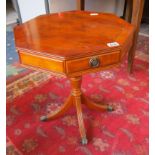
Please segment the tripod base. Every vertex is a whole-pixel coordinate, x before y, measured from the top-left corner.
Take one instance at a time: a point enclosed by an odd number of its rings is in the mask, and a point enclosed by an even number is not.
[[[81,143],[84,145],[88,143],[88,141],[86,137],[86,134],[84,124],[82,112],[82,109],[81,104],[84,104],[89,108],[93,110],[98,110],[103,112],[106,111],[113,111],[114,109],[114,107],[106,104],[97,104],[91,101],[82,94],[81,89],[81,84],[82,78],[80,77],[75,77],[70,79],[72,87],[72,91],[71,94],[66,101],[59,110],[58,110],[53,113],[49,114],[45,116],[41,116],[40,119],[42,121],[47,121],[55,119],[65,114],[65,113],[71,106],[75,106],[76,108],[78,121],[80,134],[81,136]]]

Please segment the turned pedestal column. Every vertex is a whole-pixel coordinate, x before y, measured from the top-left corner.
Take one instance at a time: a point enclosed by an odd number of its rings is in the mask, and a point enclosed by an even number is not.
[[[39,119],[42,121],[48,121],[56,118],[64,114],[71,106],[75,106],[77,112],[77,116],[79,127],[80,134],[81,136],[81,140],[82,144],[87,144],[88,141],[86,137],[86,132],[85,130],[83,117],[82,110],[82,104],[84,104],[89,108],[95,110],[106,111],[113,111],[114,109],[114,107],[106,104],[98,104],[94,103],[87,98],[83,95],[81,89],[82,77],[80,76],[78,77],[70,78],[70,80],[72,88],[71,93],[67,100],[66,101],[59,110],[58,110],[53,113],[52,111],[52,113],[45,116],[43,116]]]

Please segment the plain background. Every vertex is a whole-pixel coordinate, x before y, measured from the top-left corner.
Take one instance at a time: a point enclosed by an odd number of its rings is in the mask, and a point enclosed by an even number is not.
[[[124,2],[126,1],[122,0],[85,0],[85,9],[90,11],[105,12],[111,12],[117,14],[118,16],[122,16],[123,14]],[[22,20],[24,22],[33,18],[36,16],[46,13],[44,0],[18,0],[18,3]],[[72,10],[76,10],[76,0],[49,0],[50,12],[52,13],[66,11]]]

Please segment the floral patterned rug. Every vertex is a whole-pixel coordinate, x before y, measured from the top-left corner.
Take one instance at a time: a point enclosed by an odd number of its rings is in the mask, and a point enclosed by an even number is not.
[[[80,145],[80,138],[75,110],[74,108],[67,112],[65,116],[50,122],[40,122],[39,117],[44,114],[55,110],[61,106],[68,95],[70,91],[70,84],[68,80],[64,78],[59,79],[54,77],[45,78],[44,82],[40,83],[39,80],[34,78],[29,86],[23,86],[24,81],[18,83],[18,81],[14,87],[19,88],[13,90],[13,94],[8,94],[7,97],[8,102],[7,105],[7,134],[10,144],[7,148],[8,155],[14,154],[33,155],[69,154],[104,155],[148,155],[148,63],[137,59],[135,63],[134,73],[133,75],[129,75],[126,70],[126,63],[122,64],[121,68],[117,68],[92,74],[85,75],[83,78],[82,90],[91,99],[102,104],[103,102],[116,105],[117,109],[113,112],[109,113],[103,113],[89,110],[83,106],[83,111],[85,124],[89,141],[88,145],[84,146]],[[28,92],[25,87],[31,87]]]
[[[61,106],[70,92],[70,82],[65,78],[59,78],[47,73],[27,70],[28,69],[21,68],[16,59],[7,64],[19,70],[16,73],[9,68],[10,73],[7,77],[7,104],[7,155],[57,155],[62,154],[66,155],[70,154],[79,155],[148,155],[148,111],[148,73],[149,69],[148,58],[148,38],[140,35],[137,49],[133,75],[129,75],[127,71],[127,62],[123,63],[120,68],[114,68],[114,69],[86,75],[83,77],[82,90],[90,99],[101,104],[103,103],[114,104],[118,108],[112,113],[105,112],[104,113],[90,110],[83,105],[83,113],[89,144],[84,146],[80,144],[80,138],[76,116],[76,112],[74,108],[67,112],[65,116],[50,122],[40,122],[39,117],[44,114],[54,111]]]

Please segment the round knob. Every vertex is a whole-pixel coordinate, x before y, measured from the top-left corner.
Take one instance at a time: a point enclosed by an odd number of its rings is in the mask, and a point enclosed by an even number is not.
[[[90,66],[93,67],[98,67],[100,63],[99,59],[96,57],[92,58],[91,58],[89,62]]]

